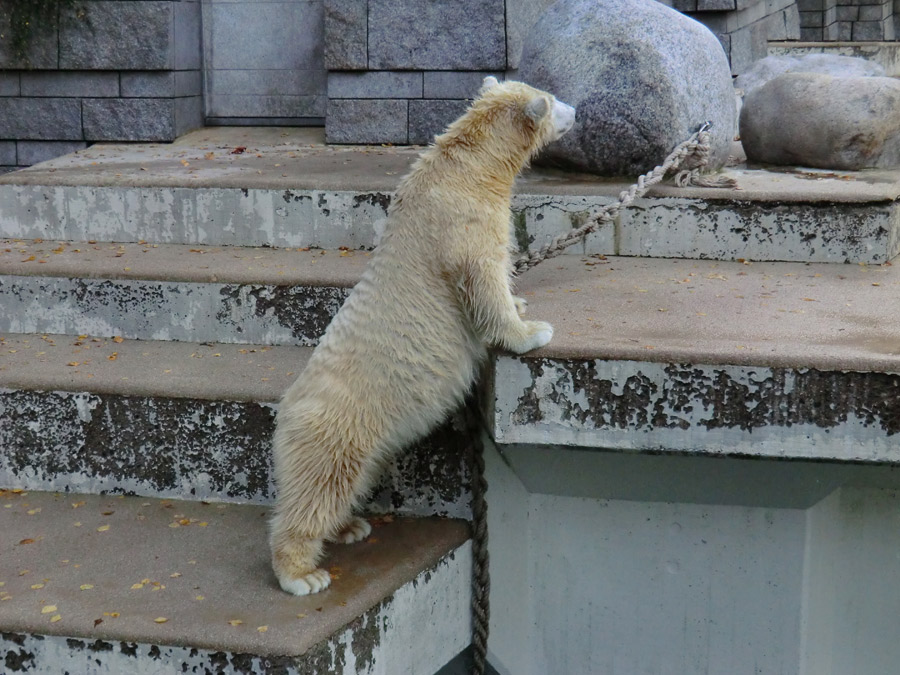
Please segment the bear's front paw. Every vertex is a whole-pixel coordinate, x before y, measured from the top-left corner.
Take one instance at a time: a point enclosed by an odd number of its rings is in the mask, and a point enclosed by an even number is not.
[[[553,328],[549,323],[541,321],[526,321],[525,324],[527,331],[527,337],[521,344],[512,346],[512,351],[519,354],[525,353],[544,346],[551,341],[553,334]]]

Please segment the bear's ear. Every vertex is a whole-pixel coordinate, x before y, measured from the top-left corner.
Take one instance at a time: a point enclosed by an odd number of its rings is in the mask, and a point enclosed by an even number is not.
[[[496,77],[492,76],[486,76],[484,79],[479,93],[483,94],[493,87],[498,85],[499,83]]]
[[[534,98],[526,105],[525,110],[526,115],[533,121],[538,122],[544,118],[550,112],[550,105],[548,99],[544,96],[538,96]]]

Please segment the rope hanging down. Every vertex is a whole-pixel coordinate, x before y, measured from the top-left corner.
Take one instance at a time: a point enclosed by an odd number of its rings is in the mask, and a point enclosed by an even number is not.
[[[581,241],[603,223],[613,220],[620,210],[642,196],[654,185],[658,184],[671,172],[676,171],[674,182],[679,187],[695,186],[702,187],[736,187],[735,179],[719,174],[701,174],[709,162],[711,146],[708,121],[687,140],[676,147],[660,166],[639,177],[637,183],[621,193],[617,201],[602,208],[593,219],[581,227],[559,236],[539,250],[520,257],[514,264],[514,273],[518,275],[545,260],[558,255],[568,247]],[[483,423],[478,396],[474,395],[468,399],[463,412],[466,430],[470,440],[469,454],[473,521],[473,579],[472,583],[473,637],[473,675],[483,675],[486,662],[490,607],[489,601],[490,589],[486,492],[488,487],[484,475],[484,462]]]
[[[733,178],[719,174],[701,174],[702,169],[708,165],[711,151],[709,128],[711,123],[707,122],[688,139],[677,146],[666,158],[662,164],[639,177],[636,183],[620,194],[617,201],[603,207],[585,225],[558,236],[540,249],[524,255],[514,262],[514,274],[519,275],[548,258],[557,256],[570,246],[581,241],[603,223],[612,221],[621,209],[630,205],[645,194],[650,188],[659,183],[671,172],[677,172],[673,180],[678,187],[694,186],[701,187],[735,187],[736,183]]]

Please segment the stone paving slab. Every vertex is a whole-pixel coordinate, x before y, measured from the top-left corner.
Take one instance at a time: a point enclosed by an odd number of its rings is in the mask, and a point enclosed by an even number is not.
[[[316,646],[349,629],[357,662],[387,642],[385,624],[402,621],[402,611],[450,631],[427,642],[447,645],[447,661],[468,644],[468,567],[463,546],[469,536],[466,522],[436,519],[375,519],[371,539],[351,546],[329,545],[324,564],[334,575],[333,587],[319,594],[296,598],[280,591],[267,563],[266,508],[128,497],[0,492],[0,624],[6,648],[11,634],[59,636],[80,640],[182,646],[214,651],[272,657],[310,654],[323,659]],[[418,585],[404,602],[407,606],[392,610],[406,586]],[[447,585],[435,594],[427,592],[430,581]],[[425,596],[430,606],[416,607],[415,594]]]

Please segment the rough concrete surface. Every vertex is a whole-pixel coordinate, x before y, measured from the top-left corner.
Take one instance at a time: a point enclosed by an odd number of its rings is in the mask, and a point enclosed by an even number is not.
[[[265,508],[124,497],[0,492],[0,562],[0,625],[5,633],[56,635],[83,640],[181,646],[261,656],[301,655],[380,603],[390,603],[393,594],[409,582],[426,584],[430,576],[421,574],[444,564],[469,536],[465,522],[434,519],[375,519],[373,535],[366,541],[350,546],[329,545],[324,563],[335,579],[330,589],[314,596],[294,597],[280,591],[268,565]],[[355,647],[371,654],[385,633],[378,625],[364,629],[366,621],[356,626]],[[460,589],[445,589],[451,595]]]

